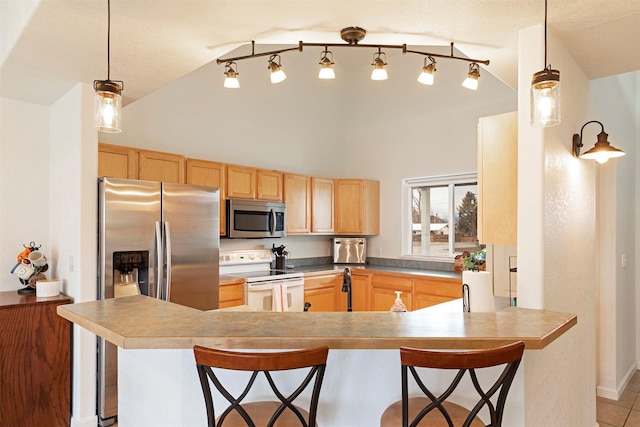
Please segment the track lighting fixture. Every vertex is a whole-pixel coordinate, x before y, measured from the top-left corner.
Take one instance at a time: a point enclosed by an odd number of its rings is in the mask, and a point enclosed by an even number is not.
[[[386,60],[386,54],[380,50],[382,49],[378,47],[378,52],[374,53],[373,58],[373,63],[371,64],[374,68],[371,75],[371,80],[388,80],[388,75],[385,66],[387,65]],[[381,58],[384,54],[384,60]]]
[[[580,131],[580,134],[574,134],[572,142],[573,152],[574,157],[579,157],[583,159],[592,159],[601,164],[606,163],[611,158],[620,157],[625,155],[625,152],[610,145],[608,141],[608,134],[604,132],[604,128],[602,123],[596,120],[587,122],[583,125]],[[583,146],[582,137],[583,130],[589,123],[598,123],[601,127],[601,131],[597,136],[597,141],[594,146],[594,147],[584,153],[580,154],[580,151]]]
[[[436,71],[436,62],[434,58],[430,56],[426,56],[424,60],[424,64],[423,69],[420,75],[418,76],[417,81],[423,84],[428,85],[433,85],[434,81],[434,74]],[[427,60],[431,61],[427,64]]]
[[[327,46],[325,46],[325,50],[321,53],[322,55],[319,64],[321,67],[318,76],[319,79],[335,79],[335,73],[333,69],[334,62],[333,61],[333,53],[327,50]]]
[[[229,62],[225,64],[225,71],[224,73],[226,77],[224,83],[224,88],[231,88],[235,89],[240,87],[240,85],[237,77],[239,74],[237,71],[237,64],[234,62]]]
[[[276,84],[286,80],[287,76],[282,69],[281,64],[281,58],[279,54],[274,54],[269,57],[268,63],[268,68],[270,71],[270,79],[272,84]]]
[[[467,78],[463,81],[462,86],[469,89],[473,90],[477,90],[478,86],[478,80],[480,76],[478,63],[473,62],[469,66],[469,70]]]
[[[324,47],[319,64],[320,68],[318,79],[335,79],[335,74],[333,68],[333,53],[327,49],[331,47],[350,48],[372,48],[377,49],[373,56],[373,70],[371,76],[371,80],[386,80],[388,76],[386,70],[386,53],[381,49],[401,49],[403,54],[409,53],[425,56],[423,71],[418,80],[422,84],[433,84],[433,74],[436,70],[436,62],[434,58],[443,58],[470,62],[468,78],[462,86],[477,89],[479,74],[479,64],[489,65],[490,60],[473,59],[454,55],[454,43],[451,43],[451,55],[432,53],[408,49],[406,44],[399,45],[373,44],[360,44],[366,34],[366,30],[359,27],[348,27],[341,30],[340,34],[345,43],[310,43],[299,41],[297,46],[272,51],[255,53],[255,41],[252,41],[251,54],[230,58],[217,58],[217,64],[225,64],[225,75],[229,78],[227,66],[236,61],[265,56],[269,56],[269,69],[271,73],[271,83],[278,83],[287,78],[281,68],[280,55],[282,53],[296,50],[302,52],[304,47]],[[233,71],[237,73],[234,67]]]
[[[95,125],[98,131],[109,133],[121,133],[122,92],[124,85],[122,81],[114,81],[110,80],[110,0],[108,0],[108,20],[107,43],[107,80],[95,80],[93,85],[96,96],[95,99]]]
[[[560,74],[559,70],[551,69],[551,64],[547,65],[547,0],[545,0],[544,42],[544,59],[545,69],[532,75],[531,92],[531,125],[537,127],[549,127],[561,123],[560,99]]]

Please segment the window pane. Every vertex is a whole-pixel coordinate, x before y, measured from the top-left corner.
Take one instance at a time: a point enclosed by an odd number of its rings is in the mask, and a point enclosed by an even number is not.
[[[480,249],[477,234],[477,185],[456,185],[454,188],[454,199],[456,207],[455,220],[455,242],[454,251],[458,253],[466,250],[470,252],[474,252]]]
[[[417,187],[412,189],[412,255],[419,255],[444,256],[449,255],[448,244],[448,235],[449,231],[448,222],[450,217],[449,196],[449,190],[447,186],[441,187]]]

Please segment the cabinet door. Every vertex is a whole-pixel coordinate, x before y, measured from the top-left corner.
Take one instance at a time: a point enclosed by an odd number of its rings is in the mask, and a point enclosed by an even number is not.
[[[281,202],[283,199],[283,173],[278,171],[261,169],[257,169],[257,199],[262,200],[277,201]]]
[[[244,295],[243,291],[244,285],[243,281],[229,283],[225,283],[221,280],[219,288],[219,308],[225,308],[238,306],[244,304]]]
[[[324,275],[305,278],[304,290],[305,302],[309,302],[311,304],[309,311],[323,312],[336,311],[337,296],[336,291],[336,285],[337,275],[333,274]]]
[[[186,182],[189,184],[211,186],[220,188],[220,235],[224,237],[226,230],[226,186],[225,165],[221,163],[192,159],[186,159]]]
[[[370,180],[346,179],[335,180],[335,213],[334,218],[335,224],[335,234],[368,235],[379,234],[379,182]]]
[[[414,279],[414,309],[418,309],[427,307],[456,299],[462,298],[462,284],[461,279],[432,277],[420,279]]]
[[[352,272],[352,311],[368,311],[370,308],[368,303],[369,299],[369,292],[371,285],[371,274],[364,274]]]
[[[379,274],[373,274],[371,285],[371,296],[370,294],[371,308],[374,311],[389,311],[397,296],[395,292],[398,291],[402,292],[400,296],[408,311],[413,310],[412,301],[412,295],[413,283],[411,277],[402,277],[393,275]]]
[[[138,150],[129,147],[119,146],[99,143],[98,148],[98,177],[112,177],[130,179],[138,179]]]
[[[311,180],[311,233],[328,234],[334,233],[334,179],[329,179],[312,177]]]
[[[257,169],[238,165],[226,165],[227,175],[227,198],[232,198],[255,199],[256,195]]]
[[[302,175],[290,174],[284,174],[284,200],[287,206],[287,221],[286,225],[287,229],[287,234],[306,234],[310,232],[310,212],[311,204],[310,177]]]
[[[493,116],[480,118],[478,126],[478,236],[480,243],[491,244],[502,244],[515,245],[517,241],[517,171],[518,155],[517,148],[518,144],[517,111]]]
[[[144,150],[140,150],[139,155],[139,179],[143,180],[158,181],[174,183],[185,183],[185,160],[182,155]]]

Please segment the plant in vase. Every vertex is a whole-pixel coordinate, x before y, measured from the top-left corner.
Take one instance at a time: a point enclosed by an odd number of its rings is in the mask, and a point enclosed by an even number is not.
[[[486,271],[486,249],[482,249],[473,253],[469,253],[465,251],[466,255],[463,252],[463,265],[465,270],[476,271]]]

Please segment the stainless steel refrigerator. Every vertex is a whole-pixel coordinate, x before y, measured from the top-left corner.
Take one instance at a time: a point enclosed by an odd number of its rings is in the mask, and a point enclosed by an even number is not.
[[[211,187],[111,178],[99,178],[99,238],[98,297],[102,299],[141,294],[204,310],[218,309],[219,251],[219,188]],[[117,414],[117,346],[98,338],[98,413],[100,425],[105,426],[115,422]]]

